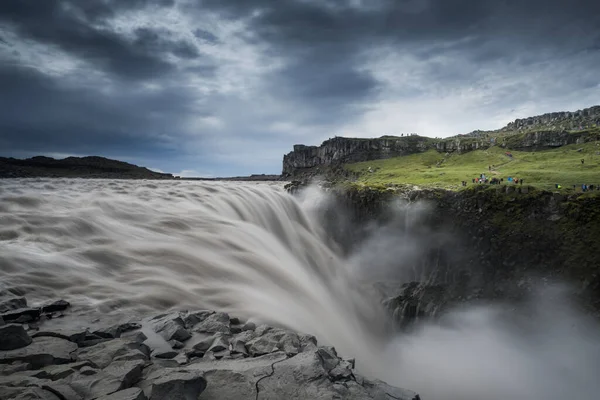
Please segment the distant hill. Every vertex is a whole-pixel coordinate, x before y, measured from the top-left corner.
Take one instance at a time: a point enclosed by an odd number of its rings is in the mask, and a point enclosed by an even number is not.
[[[143,167],[120,161],[97,156],[79,157],[70,157],[63,159],[57,159],[41,156],[38,156],[26,159],[20,159],[0,157],[0,178],[45,177],[93,178],[130,179],[175,179],[172,174],[155,172]]]

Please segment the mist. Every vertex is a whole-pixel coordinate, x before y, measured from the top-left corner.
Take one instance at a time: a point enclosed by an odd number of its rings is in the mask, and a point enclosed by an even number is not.
[[[600,391],[600,326],[571,303],[569,286],[542,286],[520,305],[497,303],[457,306],[435,320],[419,320],[408,333],[394,331],[377,291],[364,289],[375,282],[404,282],[422,279],[429,262],[426,255],[437,247],[449,245],[460,253],[460,242],[442,230],[431,230],[425,222],[431,210],[427,203],[391,203],[389,220],[356,227],[347,211],[336,203],[334,197],[313,186],[296,198],[284,192],[280,184],[260,184],[220,182],[16,179],[0,181],[0,294],[19,293],[38,301],[62,297],[104,312],[124,312],[142,315],[159,310],[215,308],[237,316],[265,322],[316,335],[320,343],[333,345],[346,358],[355,357],[359,373],[419,392],[422,399],[459,400],[533,399],[546,400],[570,398],[594,400]],[[336,237],[332,236],[323,210],[337,214]],[[353,237],[351,252],[343,251],[343,232]],[[361,229],[360,236],[353,235],[353,229]]]

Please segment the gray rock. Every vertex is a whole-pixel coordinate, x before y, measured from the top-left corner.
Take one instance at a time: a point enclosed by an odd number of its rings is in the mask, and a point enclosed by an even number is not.
[[[41,310],[38,308],[20,308],[18,309],[12,310],[5,312],[0,315],[5,322],[9,322],[11,321],[21,323],[25,323],[37,320],[41,314]]]
[[[167,343],[174,349],[180,349],[184,347],[184,345],[183,343],[176,340],[172,340]]]
[[[177,351],[172,350],[160,351],[160,350],[152,353],[152,356],[156,358],[163,359],[171,359],[175,357],[179,354]]]
[[[42,306],[42,312],[45,313],[51,313],[61,311],[63,311],[69,307],[70,307],[70,303],[64,300],[59,300],[52,303]]]
[[[191,371],[175,369],[163,371],[157,379],[153,380],[151,391],[150,400],[196,400],[207,386],[207,382],[202,373],[197,371]]]
[[[69,364],[65,364],[61,365],[57,365],[45,367],[31,375],[37,378],[55,381],[66,378],[76,372],[75,369],[71,368]]]
[[[62,400],[83,400],[83,397],[81,396],[75,391],[70,386],[56,382],[52,382],[50,383],[46,383],[42,384],[41,388],[52,393],[58,397]]]
[[[230,321],[228,313],[218,312],[208,316],[201,322],[197,324],[194,330],[201,333],[219,333],[230,334]]]
[[[256,324],[252,322],[248,322],[242,326],[242,331],[254,331],[256,328]]]
[[[10,311],[18,309],[27,308],[27,302],[25,298],[23,297],[19,297],[17,298],[13,298],[6,300],[0,302],[0,313],[4,313]]]
[[[35,369],[39,369],[49,365],[58,364],[64,364],[72,362],[75,357],[75,352],[77,349],[77,345],[69,341],[57,338],[49,337],[42,337],[40,338],[35,338],[31,344],[23,348],[9,351],[0,351],[0,363],[11,363],[17,361],[25,362],[31,364],[31,368]]]
[[[241,354],[244,356],[248,356],[249,354],[245,344],[242,340],[236,339],[234,339],[231,343],[231,353],[234,354]]]
[[[140,380],[145,362],[140,360],[133,361],[115,361],[101,371],[99,371],[95,374],[86,376],[82,375],[72,378],[70,385],[80,396],[91,399],[112,394],[118,391],[130,388]]]
[[[216,313],[214,312],[216,311],[204,310],[198,310],[200,311],[189,312],[184,318],[184,322],[186,327],[189,329],[193,327],[197,324],[203,321],[209,316]]]
[[[229,339],[225,336],[221,335],[217,335],[214,339],[210,347],[207,351],[209,352],[213,352],[215,353],[224,351],[229,349]]]
[[[22,387],[0,387],[0,399],[23,400],[63,400],[52,393],[41,388],[35,387],[30,387],[26,388]]]
[[[151,320],[153,330],[160,335],[167,341],[176,340],[183,342],[189,339],[192,335],[185,329],[185,325],[183,320],[177,312],[172,314],[162,315]]]
[[[131,388],[122,390],[109,395],[103,396],[96,399],[98,400],[147,400],[147,398],[143,391],[139,388]]]
[[[22,325],[16,324],[8,324],[0,327],[0,350],[12,350],[21,348],[26,346],[32,343],[32,340],[25,330]]]
[[[115,325],[108,328],[104,328],[96,330],[92,333],[102,338],[108,338],[112,339],[121,337],[122,334],[128,332],[139,329],[141,328],[141,324],[134,322],[129,322],[121,324]]]
[[[77,329],[61,328],[58,328],[50,330],[41,330],[33,334],[32,337],[54,337],[70,341],[79,344],[83,343],[86,339],[89,334],[88,330],[84,328]]]
[[[86,367],[81,368],[79,372],[80,374],[85,376],[94,375],[98,373],[98,370],[88,366],[84,366]]]
[[[142,360],[144,361],[149,359],[150,350],[146,345],[136,342],[119,338],[104,342],[91,347],[84,348],[80,348],[78,358],[81,360],[89,360],[96,368],[105,368],[114,360]]]
[[[4,364],[0,363],[0,376],[7,376],[18,372],[25,371],[31,369],[31,365],[29,363],[17,361],[9,364]]]
[[[0,316],[0,326],[3,326],[7,323],[5,323],[3,318]]]
[[[190,352],[194,354],[194,355],[198,354],[201,356],[208,351],[208,350],[212,345],[216,337],[217,336],[211,336],[204,339],[193,345],[192,350],[194,351]]]

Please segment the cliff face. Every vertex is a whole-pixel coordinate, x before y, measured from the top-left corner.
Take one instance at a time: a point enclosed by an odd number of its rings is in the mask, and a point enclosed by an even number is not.
[[[133,179],[173,179],[173,175],[165,173],[160,173],[152,171],[146,168],[120,161],[95,156],[83,157],[70,157],[58,160],[50,157],[37,156],[29,159],[0,158],[0,178],[37,177],[65,177]]]
[[[283,163],[283,176],[293,176],[314,168],[323,167],[344,163],[358,162],[407,155],[425,151],[430,148],[431,139],[418,136],[407,136],[399,138],[360,139],[337,137],[323,142],[321,146],[313,146],[295,145],[293,151],[284,156]]]
[[[501,130],[503,131],[518,131],[528,129],[548,129],[550,128],[566,130],[578,129],[600,124],[600,105],[573,112],[559,112],[549,113],[537,116],[521,119],[516,119]]]
[[[592,312],[600,314],[600,210],[597,197],[591,194],[566,196],[525,187],[501,186],[497,188],[478,188],[457,192],[438,190],[409,191],[402,194],[370,188],[335,191],[338,204],[329,214],[330,236],[335,237],[350,254],[362,246],[368,234],[361,228],[374,224],[380,227],[382,234],[371,240],[377,249],[372,258],[363,261],[369,268],[369,275],[377,278],[378,271],[385,270],[385,282],[378,284],[390,311],[401,325],[418,317],[432,317],[457,303],[495,300],[520,301],[532,294],[537,287],[554,283],[567,283],[571,285],[569,293]],[[406,202],[399,208],[397,201]]]
[[[563,112],[551,113],[524,119],[517,119],[498,131],[475,131],[469,134],[443,139],[436,139],[413,135],[367,139],[338,137],[325,141],[319,146],[295,145],[293,151],[285,155],[283,161],[283,177],[293,177],[315,172],[321,167],[400,156],[418,153],[433,149],[441,153],[464,152],[487,148],[497,145],[513,150],[530,151],[540,150],[598,139],[598,132],[589,129],[600,125],[600,106],[596,106],[574,112]]]

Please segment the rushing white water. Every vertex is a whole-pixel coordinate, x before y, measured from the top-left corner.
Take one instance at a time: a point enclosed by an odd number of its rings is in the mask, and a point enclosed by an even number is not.
[[[360,372],[421,392],[423,399],[464,400],[594,398],[599,393],[600,349],[596,325],[566,309],[556,308],[554,303],[533,302],[537,306],[525,326],[504,323],[503,313],[494,308],[464,310],[449,317],[448,325],[427,325],[412,334],[393,338],[385,334],[386,319],[377,299],[364,290],[360,277],[368,276],[358,263],[375,263],[376,258],[395,256],[401,268],[401,248],[393,239],[393,231],[384,231],[393,252],[382,247],[382,239],[360,247],[360,253],[343,258],[326,236],[314,210],[323,198],[321,192],[313,190],[300,202],[284,192],[279,184],[263,184],[177,181],[134,181],[32,179],[24,180],[0,180],[0,290],[22,293],[32,300],[66,298],[75,303],[86,303],[104,310],[116,309],[139,314],[172,308],[216,308],[286,326],[317,335],[320,341],[336,346],[345,357],[356,357]],[[375,271],[378,279],[385,279],[383,271]],[[390,260],[383,262],[389,271]]]

